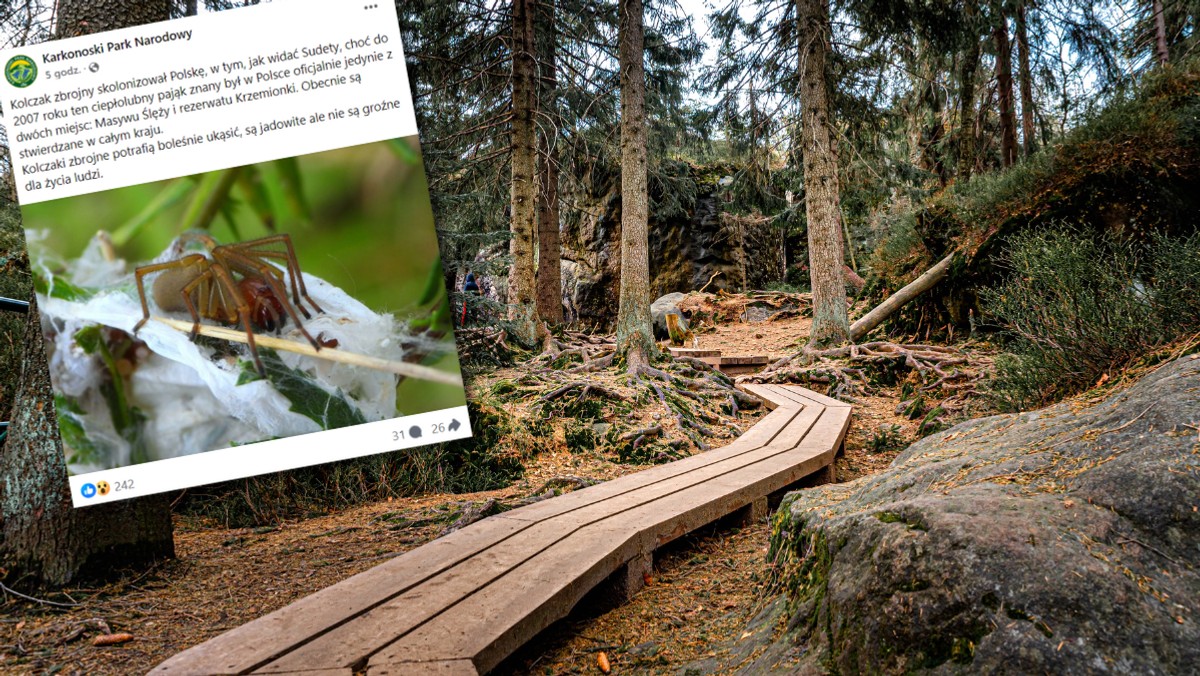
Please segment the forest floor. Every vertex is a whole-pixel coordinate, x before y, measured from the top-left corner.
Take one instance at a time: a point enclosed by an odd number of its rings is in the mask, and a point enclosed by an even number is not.
[[[0,609],[0,673],[117,674],[143,673],[167,657],[434,539],[468,509],[492,500],[511,505],[542,491],[548,481],[566,476],[602,480],[646,469],[646,465],[620,461],[612,451],[573,452],[560,431],[521,444],[527,447],[524,478],[501,490],[469,494],[435,494],[359,506],[328,515],[255,528],[222,528],[196,519],[176,517],[176,558],[106,585],[68,588],[43,599],[71,607],[24,601],[8,595]],[[589,601],[503,664],[499,673],[598,673],[598,653],[605,652],[614,673],[672,672],[697,661],[726,658],[742,630],[766,602],[771,581],[765,556],[770,526],[767,519],[739,529],[712,525],[657,552],[652,582],[628,604],[610,609]],[[896,413],[900,384],[858,395],[844,455],[836,461],[839,482],[882,471],[901,449],[917,438],[919,422]],[[733,354],[788,355],[808,332],[810,319],[798,315],[758,322],[714,312],[699,322],[698,344]],[[519,383],[546,368],[527,363],[482,374],[471,388],[496,393],[498,383]],[[720,419],[717,436],[732,438],[762,418],[762,407]],[[672,420],[647,411],[621,409],[620,423],[634,429],[657,422],[672,433]],[[526,396],[502,405],[517,420],[543,415],[538,398]],[[129,632],[131,641],[100,648],[91,643],[98,634]],[[586,376],[600,386],[620,389],[612,369]],[[893,432],[884,445],[878,438],[881,426]],[[710,438],[715,447],[729,442]]]

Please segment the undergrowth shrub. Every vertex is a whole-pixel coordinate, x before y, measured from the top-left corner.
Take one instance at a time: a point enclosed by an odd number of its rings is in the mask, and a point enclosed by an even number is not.
[[[1155,265],[1152,270],[1152,280],[1155,292],[1155,301],[1160,313],[1168,324],[1178,324],[1181,331],[1200,330],[1200,231],[1188,238],[1156,237],[1152,245],[1152,257]]]
[[[998,357],[990,392],[1000,409],[1022,410],[1050,403],[1092,385],[1105,374],[1124,367],[1134,359],[1200,327],[1200,235],[1172,239],[1161,237],[1148,246],[1136,246],[1108,236],[1096,238],[1073,229],[1060,226],[1014,235],[1002,262],[1010,275],[1003,284],[981,292],[982,305],[1008,340],[1007,353]]]

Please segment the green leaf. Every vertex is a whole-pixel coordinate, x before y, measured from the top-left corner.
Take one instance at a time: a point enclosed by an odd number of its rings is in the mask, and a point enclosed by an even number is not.
[[[416,165],[420,165],[420,154],[403,138],[396,138],[388,140],[389,146],[398,157],[407,164]]]
[[[81,416],[84,412],[75,400],[55,393],[54,397],[57,413],[58,425],[64,444],[70,452],[68,464],[94,463],[101,458],[101,452],[91,440],[87,434]]]
[[[101,330],[99,325],[90,325],[78,330],[73,337],[75,342],[85,353],[90,355],[96,353],[101,341]]]
[[[45,273],[41,270],[34,270],[33,275],[34,288],[36,292],[49,297],[78,302],[86,301],[96,294],[95,290],[75,285],[63,278],[57,277],[50,273]]]
[[[440,298],[446,291],[440,256],[435,259],[427,277],[426,285],[418,304],[424,306],[432,303]]]
[[[178,202],[191,190],[195,183],[195,179],[188,177],[172,181],[151,200],[134,216],[116,228],[111,236],[113,244],[118,247],[124,246],[134,239],[145,225],[158,217],[168,209]]]
[[[273,349],[259,347],[258,351],[268,380],[276,390],[291,402],[290,410],[312,420],[326,430],[366,423],[366,419],[358,408],[344,398],[342,392],[330,393],[313,381],[312,377],[302,371],[288,367]],[[238,385],[258,380],[259,376],[252,362],[243,361],[238,380]]]
[[[182,219],[186,229],[207,230],[209,226],[227,200],[230,191],[243,167],[233,167],[225,170],[209,172],[201,176],[199,185]]]
[[[305,197],[297,158],[292,157],[276,160],[274,164],[279,173],[281,184],[286,201],[299,216],[306,221],[311,221],[311,210]]]
[[[275,232],[275,212],[272,206],[262,178],[262,173],[256,165],[248,165],[238,177],[238,186],[243,198],[266,228],[271,232]]]

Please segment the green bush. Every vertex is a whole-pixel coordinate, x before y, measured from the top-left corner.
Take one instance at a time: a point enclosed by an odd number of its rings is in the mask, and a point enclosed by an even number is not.
[[[998,359],[990,392],[1001,409],[1021,410],[1049,403],[1090,386],[1105,374],[1128,365],[1134,359],[1200,327],[1200,235],[1189,238],[1160,238],[1145,248],[1110,237],[1093,238],[1073,229],[1060,226],[1015,234],[1002,261],[1010,276],[1004,283],[980,294],[984,308],[1009,340],[1007,354]]]
[[[1154,297],[1160,314],[1169,325],[1178,325],[1180,330],[1200,330],[1200,232],[1188,238],[1178,238],[1156,237],[1152,245],[1152,257],[1155,263],[1152,273],[1152,281],[1155,292]]]

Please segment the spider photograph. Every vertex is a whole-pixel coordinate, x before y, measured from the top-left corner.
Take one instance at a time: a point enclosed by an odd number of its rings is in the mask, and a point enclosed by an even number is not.
[[[143,316],[134,329],[134,335],[150,318],[143,278],[151,273],[160,272],[152,287],[156,306],[168,310],[187,310],[194,321],[189,337],[194,340],[199,332],[201,317],[243,327],[246,331],[247,343],[258,374],[265,378],[266,373],[257,351],[254,336],[256,328],[275,333],[290,316],[297,329],[316,350],[322,345],[304,329],[297,310],[309,320],[312,316],[301,301],[302,296],[316,313],[323,311],[307,294],[290,237],[286,234],[274,235],[236,244],[218,245],[212,237],[201,233],[186,233],[182,237],[200,242],[207,248],[207,254],[193,253],[173,261],[136,267],[135,275]],[[288,299],[283,278],[284,271],[266,261],[280,258],[284,259],[292,291],[292,301]],[[272,245],[283,245],[287,251],[272,250]],[[235,282],[235,274],[241,277]]]
[[[465,401],[424,172],[414,137],[249,165],[26,206],[23,213],[65,453],[71,473],[90,472],[464,405]]]

